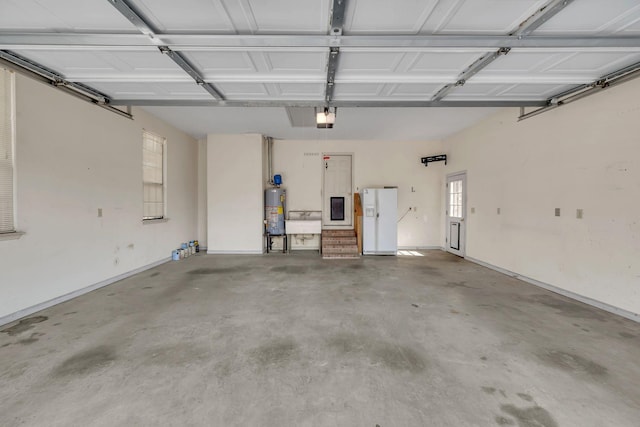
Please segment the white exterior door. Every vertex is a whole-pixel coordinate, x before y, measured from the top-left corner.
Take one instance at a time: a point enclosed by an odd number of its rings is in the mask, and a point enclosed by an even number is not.
[[[446,238],[446,247],[447,251],[460,256],[465,256],[465,243],[466,229],[465,225],[466,209],[466,173],[460,173],[447,176],[447,183]]]
[[[326,154],[323,157],[323,226],[328,226],[328,228],[352,227],[353,206],[352,205],[352,155],[348,154],[340,154],[336,155]]]

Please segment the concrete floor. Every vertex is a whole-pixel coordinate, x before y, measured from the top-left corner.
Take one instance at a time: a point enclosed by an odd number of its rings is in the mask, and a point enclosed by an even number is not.
[[[640,426],[640,325],[570,300],[439,251],[429,251],[425,257],[370,257],[352,261],[323,261],[317,253],[273,254],[266,256],[199,256],[166,264],[3,327],[0,336],[0,426],[113,426],[117,425],[234,426],[504,426],[537,427]]]

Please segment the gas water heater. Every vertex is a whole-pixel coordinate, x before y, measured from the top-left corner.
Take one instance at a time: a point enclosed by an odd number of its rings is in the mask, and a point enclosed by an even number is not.
[[[274,187],[276,188],[270,188],[265,190],[265,209],[266,231],[270,236],[278,236],[285,235],[285,209],[286,191],[285,189]]]

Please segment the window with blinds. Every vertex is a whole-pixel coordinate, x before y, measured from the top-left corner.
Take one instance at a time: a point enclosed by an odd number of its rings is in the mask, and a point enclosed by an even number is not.
[[[14,206],[14,106],[14,78],[13,73],[7,70],[0,68],[0,233],[10,233],[15,231]]]
[[[166,147],[166,139],[147,131],[143,131],[143,188],[144,192],[143,205],[143,220],[162,219],[165,215],[165,175],[164,170]]]

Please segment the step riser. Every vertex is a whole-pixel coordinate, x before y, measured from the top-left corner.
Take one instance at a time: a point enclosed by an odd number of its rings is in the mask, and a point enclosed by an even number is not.
[[[337,231],[323,231],[322,234],[323,238],[327,237],[354,237],[356,233],[352,230],[339,230]]]
[[[323,254],[358,254],[358,249],[356,248],[324,248],[323,250]]]
[[[357,245],[357,241],[356,238],[326,238],[322,241],[324,246],[324,244],[337,245],[345,245],[343,244],[352,245]]]
[[[323,255],[323,259],[360,259],[360,257],[356,255],[357,256],[351,255],[342,255],[344,256],[338,255],[326,255],[328,256]]]

